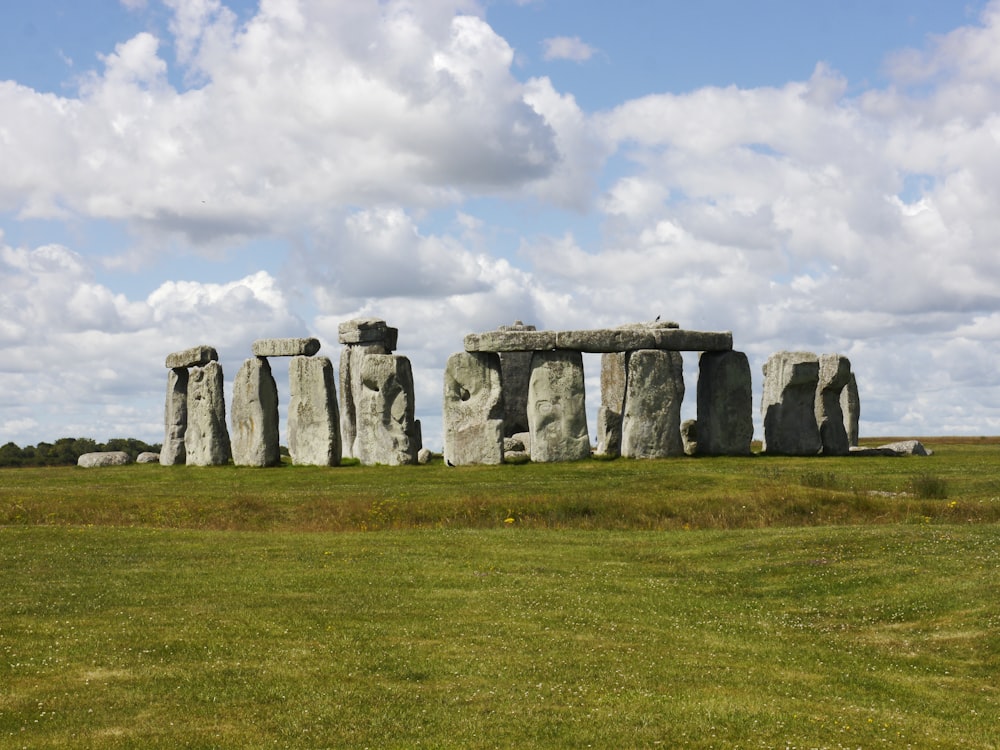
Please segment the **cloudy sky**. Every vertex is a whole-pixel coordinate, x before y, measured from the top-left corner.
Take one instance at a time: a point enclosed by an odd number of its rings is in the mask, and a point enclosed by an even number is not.
[[[400,329],[399,350],[413,362],[426,444],[440,449],[442,365],[466,335],[520,319],[541,329],[594,328],[662,317],[696,330],[732,330],[736,347],[750,355],[759,400],[762,362],[781,349],[845,353],[857,374],[862,400],[862,435],[1000,434],[1000,0],[681,1],[481,0],[36,0],[0,8],[0,443],[32,444],[65,436],[161,438],[166,353],[204,342],[218,348],[227,378],[233,377],[255,338],[313,335],[337,364],[337,323],[356,317],[381,317]],[[598,363],[588,358],[588,408],[597,409]],[[696,358],[687,354],[688,403],[693,405]]]

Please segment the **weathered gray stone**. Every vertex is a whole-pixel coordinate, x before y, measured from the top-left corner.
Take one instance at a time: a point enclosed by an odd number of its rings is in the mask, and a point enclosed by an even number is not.
[[[817,389],[815,395],[815,413],[824,455],[848,455],[850,446],[849,440],[845,425],[845,420],[841,405],[841,396],[851,377],[850,363],[847,358],[836,354],[824,354],[819,357],[819,373]]]
[[[625,368],[626,354],[622,352],[602,353],[601,362],[601,403],[597,412],[597,454],[612,457],[621,456],[622,421],[625,401],[626,372]]]
[[[694,456],[698,454],[698,421],[695,419],[689,419],[681,422],[681,437],[685,455],[690,456]]]
[[[851,446],[849,455],[854,456],[868,457],[875,456],[898,457],[902,454],[900,454],[890,448],[883,448],[864,446],[865,447]]]
[[[703,352],[699,358],[699,374],[697,392],[698,453],[705,455],[750,455],[753,436],[753,416],[751,370],[747,357],[743,352],[731,351],[727,352]]]
[[[933,451],[925,448],[919,440],[905,440],[878,446],[883,450],[891,450],[898,455],[933,456]]]
[[[841,407],[844,417],[844,423],[849,445],[853,447],[858,445],[860,414],[860,400],[856,377],[852,371],[849,381],[841,393]]]
[[[421,465],[429,464],[432,459],[432,452],[425,448],[421,448],[417,454],[417,463]]]
[[[374,343],[382,344],[385,348],[385,353],[391,353],[396,349],[398,336],[398,329],[387,325],[384,320],[375,318],[355,319],[338,324],[338,341],[343,344]]]
[[[316,338],[277,338],[259,339],[253,342],[252,347],[253,354],[258,357],[283,356],[311,356],[320,350],[320,341]]]
[[[414,392],[411,366],[407,357],[395,355],[369,354],[361,361],[361,397],[357,405],[357,420],[356,457],[364,464],[402,465],[415,463],[417,450],[414,438]]]
[[[77,466],[85,468],[93,468],[124,465],[132,463],[132,459],[128,453],[123,451],[108,451],[104,452],[98,452],[86,453],[79,456]]]
[[[684,450],[680,432],[680,414],[684,393],[682,357],[678,351],[646,350],[630,351],[626,356],[626,390],[622,426],[621,456],[632,458],[659,458],[683,455]]]
[[[571,331],[495,331],[465,336],[464,347],[467,352],[486,351],[492,352],[561,350],[598,353],[631,351],[642,349],[656,349],[680,351],[723,351],[732,349],[732,332],[699,332],[666,327],[644,327]]]
[[[186,462],[185,439],[188,418],[187,409],[187,393],[189,377],[187,367],[171,369],[168,373],[164,420],[165,426],[165,434],[159,461],[163,465],[183,464]]]
[[[236,376],[233,385],[231,416],[232,428],[232,457],[235,465],[265,467],[280,464],[278,424],[278,398],[276,385],[267,359],[262,357],[252,357],[245,361]]]
[[[348,457],[355,457],[358,426],[357,410],[362,390],[362,363],[365,357],[371,355],[383,355],[391,353],[382,342],[375,341],[344,346],[341,352],[339,372],[339,388],[342,454]]]
[[[531,352],[501,352],[500,356],[504,406],[504,432],[507,437],[528,430],[527,419],[527,393],[531,362]],[[502,331],[536,331],[535,325],[526,325],[518,320],[512,325],[498,327]]]
[[[173,353],[167,355],[165,362],[166,368],[171,369],[185,368],[205,365],[212,361],[218,361],[218,355],[216,349],[210,346],[204,345],[201,345]]]
[[[819,359],[813,353],[781,351],[772,355],[764,366],[764,386],[762,403],[763,429],[763,448],[766,453],[782,455],[816,455],[821,451],[822,444],[815,414],[815,401],[819,375]]]
[[[288,411],[288,446],[293,465],[335,466],[341,463],[340,419],[331,361],[326,357],[296,356],[291,359],[289,371],[290,399]]]
[[[503,462],[504,410],[500,357],[496,354],[459,352],[450,356],[445,367],[443,397],[444,458],[453,465],[498,464]]]
[[[585,392],[582,356],[579,352],[555,351],[534,352],[529,382],[528,415],[532,462],[545,462],[579,460],[591,455],[585,408]]]
[[[160,454],[153,452],[140,452],[136,458],[136,463],[143,464],[160,463]]]
[[[188,422],[185,437],[186,461],[187,465],[202,466],[227,464],[231,458],[231,445],[226,423],[223,371],[218,362],[212,361],[201,367],[195,367],[190,370],[187,396]]]

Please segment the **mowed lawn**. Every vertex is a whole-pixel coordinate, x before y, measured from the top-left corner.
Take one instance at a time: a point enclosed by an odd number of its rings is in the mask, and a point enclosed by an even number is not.
[[[794,460],[587,462],[577,467],[495,467],[488,471],[416,466],[392,495],[392,469],[259,470],[128,467],[104,470],[9,470],[0,479],[0,747],[301,748],[517,747],[1000,748],[1000,604],[999,445],[945,445],[930,459]],[[768,522],[767,503],[791,507],[796,522]],[[716,508],[717,528],[697,512],[689,497]],[[659,482],[659,493],[629,483],[628,470],[645,473],[644,486]],[[196,478],[187,494],[165,490],[179,477]],[[526,489],[519,506],[511,507],[519,480]],[[622,489],[618,497],[603,485],[610,476]],[[339,516],[332,509],[339,501],[353,510]],[[631,495],[643,512],[627,515]],[[299,477],[326,488],[311,492]]]

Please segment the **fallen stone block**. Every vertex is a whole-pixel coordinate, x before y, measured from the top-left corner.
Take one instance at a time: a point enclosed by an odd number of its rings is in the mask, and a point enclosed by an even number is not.
[[[153,452],[140,452],[136,458],[136,463],[143,464],[160,463],[160,454]]]
[[[94,452],[82,454],[78,457],[77,466],[85,468],[93,468],[124,465],[132,463],[132,459],[128,453],[123,451],[108,451],[104,452]]]
[[[933,456],[933,451],[925,448],[919,440],[904,440],[879,446],[880,449],[893,451],[898,455]]]

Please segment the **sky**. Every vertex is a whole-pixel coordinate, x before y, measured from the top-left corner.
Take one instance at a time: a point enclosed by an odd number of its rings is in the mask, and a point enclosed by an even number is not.
[[[693,330],[728,331],[751,362],[758,439],[763,363],[778,350],[842,353],[851,360],[861,396],[861,436],[1000,435],[1000,0],[680,1],[503,0],[39,0],[0,3],[0,443],[34,444],[66,437],[162,439],[167,353],[204,343],[218,348],[228,386],[257,338],[315,336],[337,366],[339,322],[375,316],[400,329],[398,352],[411,358],[426,447],[441,449],[442,368],[466,336],[520,320],[544,330],[611,327],[661,317]],[[599,357],[585,357],[591,434],[599,401]],[[685,417],[694,417],[697,354],[685,354]],[[284,415],[288,367],[273,361]]]

